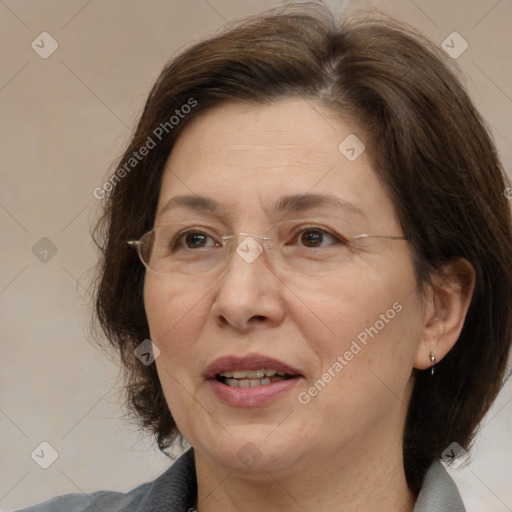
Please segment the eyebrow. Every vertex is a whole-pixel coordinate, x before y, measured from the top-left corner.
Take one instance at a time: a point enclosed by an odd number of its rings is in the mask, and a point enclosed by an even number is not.
[[[353,204],[346,201],[336,196],[328,194],[300,194],[296,195],[290,195],[282,197],[275,203],[271,209],[271,212],[275,213],[290,212],[300,212],[322,207],[334,207],[344,210],[349,213],[358,215],[362,217],[366,217],[365,213],[359,208]]]
[[[213,213],[220,216],[226,212],[226,208],[213,199],[204,196],[192,195],[181,195],[172,197],[158,213],[159,215],[176,208],[184,208],[196,211],[208,213]]]
[[[333,195],[327,194],[298,194],[284,196],[280,198],[272,205],[270,209],[265,208],[265,211],[275,214],[287,212],[297,213],[321,207],[334,207],[343,210],[348,213],[357,215],[366,218],[366,214],[359,208],[353,204]],[[170,199],[158,213],[160,215],[170,210],[181,207],[203,213],[212,213],[219,216],[226,216],[228,209],[215,200],[204,196],[194,195],[180,195]]]

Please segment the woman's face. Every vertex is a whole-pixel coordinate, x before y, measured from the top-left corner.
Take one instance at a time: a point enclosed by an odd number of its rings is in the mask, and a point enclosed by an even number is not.
[[[411,373],[425,322],[407,243],[402,240],[363,240],[356,250],[337,245],[337,239],[310,229],[317,226],[348,236],[360,234],[404,236],[393,205],[372,169],[366,152],[352,134],[364,142],[364,134],[322,105],[300,99],[287,99],[264,106],[231,103],[208,111],[187,126],[170,155],[163,178],[155,225],[191,220],[214,238],[184,238],[179,250],[188,251],[212,249],[216,233],[268,234],[277,221],[305,219],[310,230],[294,238],[284,233],[285,248],[313,259],[315,264],[289,270],[276,255],[276,245],[267,255],[242,235],[235,238],[238,249],[222,270],[187,274],[176,269],[172,275],[146,273],[144,299],[152,340],[162,352],[155,362],[169,408],[182,434],[201,456],[223,466],[240,470],[285,472],[295,465],[334,456],[348,461],[401,449],[402,429],[411,389]],[[330,262],[331,251],[344,251],[342,259]],[[271,369],[263,375],[257,373],[219,374]],[[271,376],[276,371],[287,373],[287,378]],[[308,256],[316,249],[322,256]]]

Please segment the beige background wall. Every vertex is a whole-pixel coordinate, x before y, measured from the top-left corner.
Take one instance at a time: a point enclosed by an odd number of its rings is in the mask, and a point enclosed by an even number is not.
[[[275,2],[260,0],[155,0],[147,1],[123,0],[0,0],[0,170],[0,220],[1,238],[0,294],[2,366],[0,378],[0,512],[7,511],[66,492],[86,492],[101,488],[127,490],[160,474],[169,462],[153,447],[151,440],[137,435],[134,427],[122,421],[117,370],[89,341],[88,322],[90,311],[86,272],[96,260],[88,230],[101,204],[93,195],[94,188],[102,185],[109,166],[122,150],[151,85],[167,59],[178,49],[216,29],[233,17],[257,12]],[[468,42],[468,49],[457,59],[466,74],[473,98],[489,122],[508,170],[512,162],[512,131],[511,0],[396,0],[327,2],[338,11],[372,6],[393,14],[422,30],[439,44],[455,30]],[[512,387],[509,383],[486,419],[469,467],[453,471],[470,512],[512,510]],[[58,459],[47,469],[40,468],[30,455],[45,440],[58,452]],[[44,447],[35,452],[40,463],[49,462],[50,450]],[[55,45],[43,32],[48,32],[59,46],[47,59],[41,58]]]

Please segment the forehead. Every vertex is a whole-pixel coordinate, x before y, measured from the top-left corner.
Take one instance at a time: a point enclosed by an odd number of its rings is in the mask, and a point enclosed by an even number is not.
[[[340,151],[339,146],[349,136],[364,140],[364,134],[356,126],[313,100],[291,98],[266,105],[251,105],[243,103],[232,103],[215,107],[194,120],[185,128],[172,150],[164,171],[158,206],[158,213],[176,196],[193,195],[208,197],[223,205],[229,214],[249,218],[260,213],[268,213],[283,196],[317,194],[334,196],[347,203],[352,203],[369,215],[374,210],[376,219],[383,216],[393,219],[395,215],[393,206],[372,168],[367,154],[363,153],[352,162]]]

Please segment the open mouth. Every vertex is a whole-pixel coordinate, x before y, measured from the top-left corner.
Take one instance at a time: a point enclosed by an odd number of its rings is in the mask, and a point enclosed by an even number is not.
[[[297,377],[297,375],[290,375],[280,371],[265,369],[260,370],[236,371],[228,371],[219,373],[214,377],[217,381],[228,386],[233,387],[245,388],[269,385],[273,383]]]

